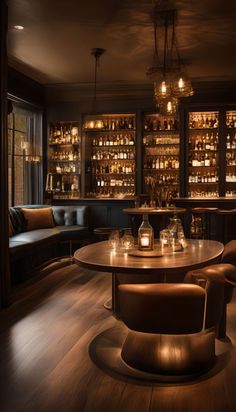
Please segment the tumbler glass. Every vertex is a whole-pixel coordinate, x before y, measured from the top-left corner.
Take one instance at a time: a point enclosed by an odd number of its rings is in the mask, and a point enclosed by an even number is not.
[[[120,244],[120,235],[119,230],[113,230],[110,235],[108,241],[109,247],[113,250],[117,250]]]

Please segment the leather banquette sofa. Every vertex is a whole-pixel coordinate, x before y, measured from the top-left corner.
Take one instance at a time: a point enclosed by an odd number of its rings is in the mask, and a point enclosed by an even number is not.
[[[18,206],[9,208],[9,237],[10,259],[12,283],[15,284],[29,278],[34,271],[36,267],[42,265],[51,260],[66,254],[68,255],[72,252],[71,243],[76,243],[77,247],[89,241],[90,237],[89,218],[89,208],[86,206],[59,206],[37,205],[27,205],[25,206]],[[65,244],[67,249],[65,254]]]

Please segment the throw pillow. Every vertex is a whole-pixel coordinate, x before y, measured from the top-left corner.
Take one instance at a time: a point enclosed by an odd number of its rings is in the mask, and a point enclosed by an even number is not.
[[[17,234],[22,232],[26,230],[24,217],[22,211],[21,213],[21,209],[18,207],[9,207],[9,213],[13,229],[14,234]]]
[[[53,208],[21,208],[23,214],[26,222],[26,229],[27,231],[46,228],[50,228],[55,226],[53,218],[52,209]]]
[[[9,214],[9,237],[12,237],[14,234],[14,230],[10,216]]]

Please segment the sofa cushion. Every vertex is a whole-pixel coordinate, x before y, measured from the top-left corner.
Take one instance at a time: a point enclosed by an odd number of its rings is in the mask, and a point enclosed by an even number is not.
[[[30,231],[38,229],[51,228],[55,226],[53,218],[52,209],[53,208],[43,208],[35,209],[25,208],[21,208],[21,210],[24,216],[26,223],[26,231]]]
[[[14,234],[14,230],[10,216],[10,214],[8,215],[9,223],[9,237],[12,237]]]
[[[26,229],[25,226],[25,222],[23,214],[21,211],[21,209],[17,207],[10,207],[9,210],[9,214],[13,228],[14,235],[15,234],[20,233],[24,231]]]
[[[61,226],[56,226],[56,228],[60,233],[60,240],[79,240],[84,239],[89,237],[89,232],[87,227],[84,227],[76,225],[68,226],[63,225]]]
[[[13,236],[12,240],[30,243],[34,243],[34,244],[38,243],[42,241],[44,242],[55,238],[57,240],[59,239],[60,235],[59,231],[54,227],[55,228],[48,228],[32,230],[27,232],[23,232],[14,236]]]
[[[11,256],[14,260],[23,256],[27,259],[27,255],[28,256],[40,246],[45,246],[50,245],[58,241],[60,237],[60,233],[54,228],[49,229],[41,229],[25,232],[15,235],[9,239],[10,252]]]
[[[29,242],[24,241],[16,240],[13,238],[12,237],[9,241],[10,252],[11,253],[9,254],[15,258],[19,257],[17,256],[22,254],[20,253],[25,253],[25,256],[27,256],[26,252],[30,251],[29,250]]]
[[[53,211],[54,220],[56,225],[60,226],[64,225],[69,226],[77,225],[82,226],[88,226],[88,207],[86,206],[54,206],[52,207]]]

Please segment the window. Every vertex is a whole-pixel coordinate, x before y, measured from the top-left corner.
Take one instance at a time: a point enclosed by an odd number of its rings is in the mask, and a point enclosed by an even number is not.
[[[43,186],[42,173],[42,113],[38,110],[22,103],[17,103],[13,101],[13,110],[8,117],[8,175],[9,197],[8,195],[9,206],[28,204],[33,204],[42,203]]]

